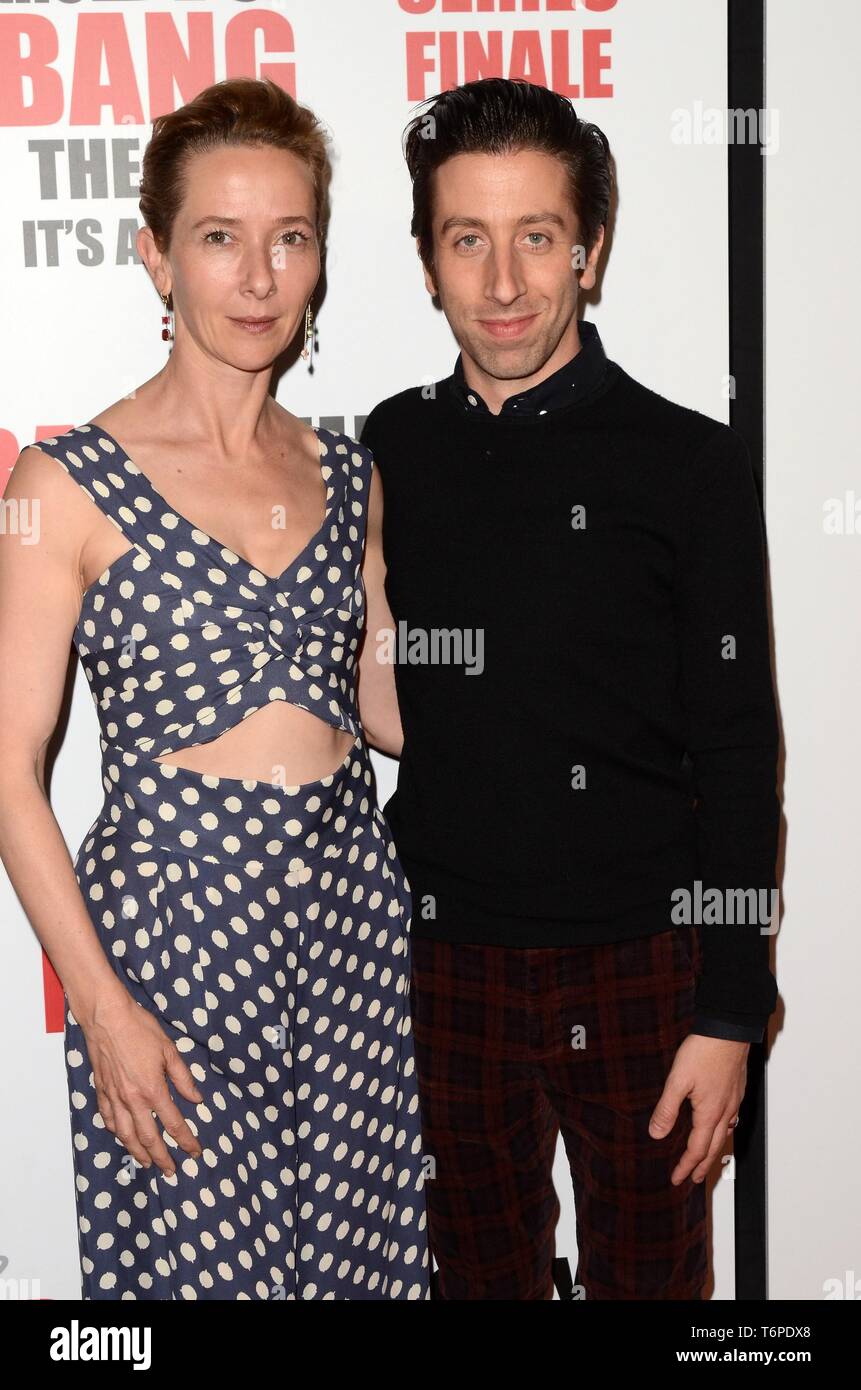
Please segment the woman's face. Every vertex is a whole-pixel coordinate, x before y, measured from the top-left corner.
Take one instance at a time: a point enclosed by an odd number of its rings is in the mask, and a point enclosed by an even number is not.
[[[206,354],[244,370],[260,370],[272,364],[293,339],[320,274],[321,260],[316,230],[314,186],[311,171],[295,154],[273,147],[222,147],[193,157],[186,168],[186,192],[172,231],[170,250],[161,260],[164,283],[172,290],[177,345],[186,332]],[[239,321],[253,318],[273,320],[263,331],[249,331]]]

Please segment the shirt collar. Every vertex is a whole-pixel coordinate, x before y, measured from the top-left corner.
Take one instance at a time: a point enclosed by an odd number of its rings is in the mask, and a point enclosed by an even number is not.
[[[603,377],[607,364],[607,358],[596,326],[588,320],[578,320],[578,330],[581,346],[579,351],[563,366],[532,388],[509,397],[503,403],[500,415],[534,418],[569,405],[589,392]],[[466,383],[461,354],[457,358],[451,379],[451,388],[457,400],[469,413],[491,415],[491,411],[478,393]]]

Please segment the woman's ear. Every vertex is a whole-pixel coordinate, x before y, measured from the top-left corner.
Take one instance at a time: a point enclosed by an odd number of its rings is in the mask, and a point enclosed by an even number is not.
[[[157,290],[160,295],[170,295],[172,278],[166,256],[158,249],[151,229],[145,225],[138,230],[136,241],[136,248],[141,259],[144,263]]]

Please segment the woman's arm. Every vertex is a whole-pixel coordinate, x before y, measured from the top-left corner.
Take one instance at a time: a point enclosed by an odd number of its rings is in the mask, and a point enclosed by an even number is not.
[[[35,447],[21,452],[3,499],[29,503],[35,523],[31,539],[0,527],[0,857],[40,942],[58,974],[74,1017],[85,1031],[97,1089],[104,1121],[147,1167],[151,1157],[168,1171],[174,1167],[149,1111],[157,1107],[171,1133],[192,1153],[200,1147],[170,1096],[157,1064],[163,1053],[173,1081],[187,1098],[194,1099],[194,1078],[153,1016],[139,1008],[111,967],[91,921],[75,875],[72,860],[45,792],[45,754],[59,715],[72,638],[81,600],[80,558],[83,543],[93,528],[94,505],[56,463]]]
[[[360,718],[370,744],[385,753],[399,757],[403,746],[403,734],[397,700],[393,660],[395,623],[389,607],[384,586],[386,572],[382,542],[383,494],[379,471],[375,466],[371,472],[363,577],[366,594],[366,628],[358,671],[358,694]],[[390,640],[385,639],[385,633],[391,634]]]
[[[34,544],[4,529],[0,537],[0,842],[0,854],[30,920],[62,982],[77,1021],[84,1023],[102,1002],[114,1000],[125,991],[104,955],[77,885],[70,856],[47,799],[44,782],[46,749],[58,718],[67,671],[71,641],[81,599],[79,569],[81,511],[73,494],[80,491],[56,463],[35,450],[25,449],[14,468],[3,499],[27,500],[37,521]]]

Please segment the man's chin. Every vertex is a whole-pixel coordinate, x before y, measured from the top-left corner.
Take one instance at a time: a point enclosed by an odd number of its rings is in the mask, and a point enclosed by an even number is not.
[[[550,355],[551,350],[533,346],[528,349],[512,346],[506,347],[501,345],[497,348],[489,350],[483,345],[467,345],[466,350],[483,372],[487,375],[502,380],[519,380],[532,375],[539,371]]]

